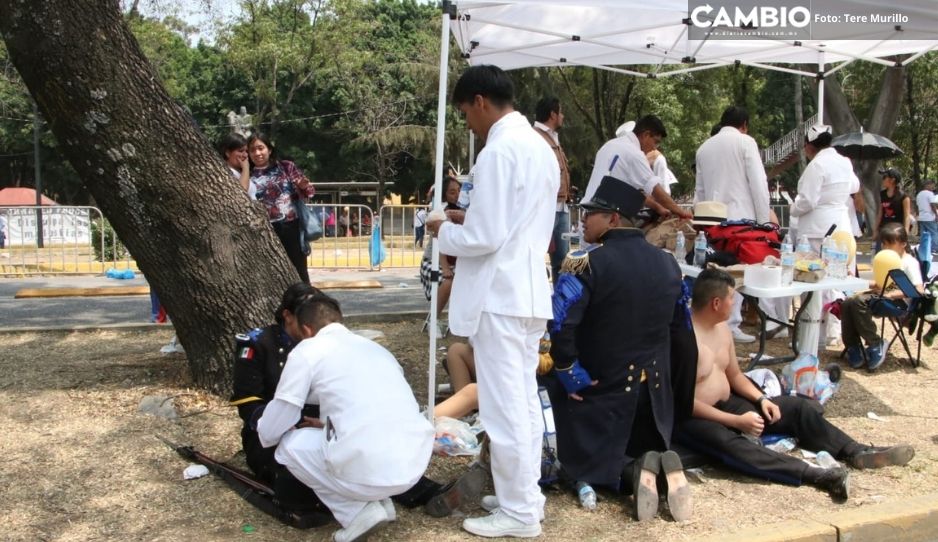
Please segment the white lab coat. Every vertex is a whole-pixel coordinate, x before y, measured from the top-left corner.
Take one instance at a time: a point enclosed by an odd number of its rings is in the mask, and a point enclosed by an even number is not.
[[[829,147],[819,151],[807,166],[798,182],[798,193],[791,207],[790,215],[798,218],[798,236],[804,235],[811,239],[822,238],[833,224],[838,230],[853,232],[848,207],[848,199],[860,189],[860,182],[853,170],[851,161],[837,153],[835,149]]]
[[[621,136],[607,141],[597,152],[594,162],[594,166],[586,189],[582,201],[589,201],[599,186],[602,178],[608,175],[625,182],[637,189],[642,190],[646,196],[650,196],[656,184],[661,184],[665,186],[661,179],[654,174],[636,136],[633,132],[627,132]]]
[[[257,427],[261,443],[267,447],[279,444],[274,457],[301,481],[313,489],[344,527],[370,501],[380,500],[410,489],[423,474],[430,460],[435,430],[420,413],[412,391],[404,378],[402,368],[388,351],[376,343],[352,333],[340,323],[332,323],[321,329],[315,337],[300,342],[289,355],[273,400],[266,407]],[[325,430],[312,428],[292,429],[300,417],[303,404],[320,403],[320,420],[328,423]]]
[[[755,140],[733,127],[723,127],[718,133],[707,140],[698,148],[696,155],[696,179],[695,202],[706,201],[719,201],[727,204],[727,218],[732,220],[745,219],[753,219],[760,223],[769,222],[769,194],[766,174]]]
[[[485,146],[480,153],[468,181],[473,185],[469,193],[470,202],[462,225],[444,221],[438,233],[440,253],[459,257],[459,272],[454,278],[451,296],[449,324],[453,334],[469,337],[475,334],[482,311],[507,316],[548,319],[552,317],[551,292],[544,262],[553,230],[557,193],[560,181],[555,154],[519,112],[511,112],[491,126]]]

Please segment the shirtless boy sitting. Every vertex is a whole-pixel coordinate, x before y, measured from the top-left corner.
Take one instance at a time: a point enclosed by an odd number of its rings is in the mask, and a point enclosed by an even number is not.
[[[769,399],[741,371],[737,362],[733,338],[727,323],[734,301],[734,280],[726,271],[709,269],[700,273],[694,285],[692,299],[692,320],[699,352],[693,417],[675,427],[675,440],[690,448],[714,458],[748,475],[797,486],[806,483],[827,491],[836,501],[849,498],[849,475],[844,467],[825,469],[810,465],[794,457],[764,448],[755,438],[765,432],[795,436],[802,448],[814,451],[824,450],[854,468],[861,469],[907,464],[915,454],[912,446],[874,447],[861,445],[823,418],[821,406],[816,401],[794,396],[785,396]]]

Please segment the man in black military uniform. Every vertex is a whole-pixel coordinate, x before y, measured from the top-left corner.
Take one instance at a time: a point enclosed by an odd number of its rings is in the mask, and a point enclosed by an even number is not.
[[[572,253],[564,262],[553,298],[554,318],[550,328],[555,378],[563,385],[550,387],[557,434],[559,459],[565,475],[572,480],[619,489],[622,481],[633,486],[638,520],[653,518],[658,508],[656,477],[661,467],[668,473],[668,494],[672,517],[680,521],[690,516],[690,493],[677,455],[669,450],[676,405],[671,382],[671,327],[674,320],[686,321],[686,299],[682,298],[681,271],[672,256],[646,242],[642,231],[628,226],[641,207],[645,196],[626,182],[606,176],[591,200],[580,205],[585,212],[582,231],[586,242],[599,243],[587,252]]]
[[[292,307],[305,296],[321,294],[319,290],[305,283],[296,283],[285,291],[280,305],[275,312],[276,323],[263,328],[256,328],[245,334],[237,334],[236,339],[233,392],[230,402],[231,406],[237,406],[239,415],[244,422],[241,433],[242,445],[248,465],[260,480],[272,487],[281,505],[291,510],[307,513],[324,513],[328,519],[331,515],[312,490],[294,477],[289,471],[274,460],[275,447],[264,448],[259,441],[256,427],[267,403],[272,400],[288,355],[296,344],[286,329],[294,322]],[[304,418],[319,418],[319,405],[306,405],[303,410]]]
[[[276,447],[264,448],[260,443],[256,428],[265,407],[274,397],[287,357],[298,341],[299,332],[293,310],[307,297],[324,294],[319,290],[305,283],[296,283],[285,291],[280,305],[275,312],[275,324],[236,336],[233,391],[230,404],[237,407],[244,424],[241,431],[242,443],[248,465],[259,478],[273,488],[280,504],[285,508],[303,513],[323,513],[331,515],[312,490],[294,477],[288,470],[274,459]],[[477,500],[485,475],[478,469],[470,469],[466,474],[445,486],[423,476],[413,488],[392,499],[406,507],[424,506],[426,512],[435,517],[447,516],[464,502]],[[297,427],[318,423],[319,405],[305,405]]]

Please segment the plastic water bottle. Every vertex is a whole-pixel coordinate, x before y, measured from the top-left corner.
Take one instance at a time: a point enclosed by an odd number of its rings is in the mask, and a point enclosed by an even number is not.
[[[806,235],[800,235],[796,249],[797,259],[802,260],[807,260],[814,259],[815,255],[808,240]]]
[[[832,258],[831,251],[832,253],[833,242],[832,238],[828,236],[823,239],[821,246],[821,260],[825,267],[828,271],[828,274],[833,274],[832,265]]]
[[[816,460],[818,464],[821,468],[828,469],[834,468],[839,466],[839,464],[836,460],[831,454],[826,451],[821,451],[816,454]]]
[[[706,265],[707,245],[708,247],[706,236],[704,232],[700,231],[697,236],[694,245],[694,266],[702,268]]]
[[[835,241],[833,244],[834,248],[835,271],[834,276],[839,279],[844,279],[847,275],[847,271],[849,255],[848,247],[843,243]]]
[[[473,184],[471,180],[467,180],[461,184],[457,205],[460,209],[465,210],[469,207],[470,203],[470,192],[473,188]]]
[[[576,488],[581,506],[588,510],[595,510],[597,505],[597,497],[593,488],[587,483],[579,480],[576,484]]]
[[[781,282],[783,286],[792,285],[794,269],[796,259],[792,243],[791,234],[787,233],[781,245],[780,256],[781,256],[782,276]]]
[[[675,244],[674,256],[678,263],[680,264],[685,262],[686,252],[686,242],[684,234],[682,231],[678,231],[676,235]]]

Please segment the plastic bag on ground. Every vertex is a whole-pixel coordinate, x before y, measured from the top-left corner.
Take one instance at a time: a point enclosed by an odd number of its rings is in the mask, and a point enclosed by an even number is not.
[[[819,363],[817,357],[807,353],[802,353],[798,358],[788,364],[782,369],[781,382],[784,391],[793,395],[798,394],[813,398],[823,404],[832,397],[839,385],[831,381],[828,371],[819,370]]]
[[[477,437],[467,422],[447,417],[436,417],[435,422],[435,429],[436,433],[433,450],[437,455],[460,456],[467,456],[478,455],[481,449]]]

